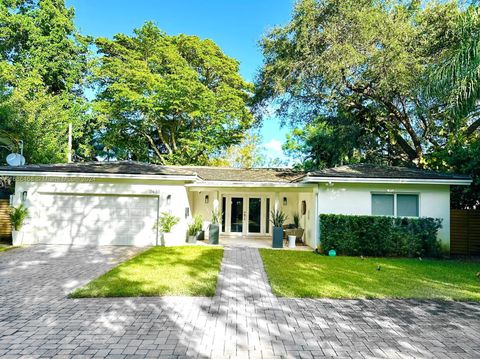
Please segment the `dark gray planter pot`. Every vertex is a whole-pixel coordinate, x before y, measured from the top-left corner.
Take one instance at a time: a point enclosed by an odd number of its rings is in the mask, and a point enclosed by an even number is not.
[[[197,241],[199,240],[203,240],[204,238],[204,231],[198,231],[195,236],[195,240]]]
[[[273,233],[272,244],[272,248],[283,248],[283,228],[281,227],[273,227]]]
[[[210,224],[209,229],[209,243],[212,244],[219,244],[219,225],[217,224]]]

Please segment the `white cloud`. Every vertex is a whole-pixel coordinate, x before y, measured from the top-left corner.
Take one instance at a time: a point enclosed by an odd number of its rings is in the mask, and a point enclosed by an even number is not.
[[[264,146],[267,150],[271,150],[278,153],[279,154],[283,154],[282,147],[282,143],[279,141],[275,139],[271,139],[270,141],[264,144]]]

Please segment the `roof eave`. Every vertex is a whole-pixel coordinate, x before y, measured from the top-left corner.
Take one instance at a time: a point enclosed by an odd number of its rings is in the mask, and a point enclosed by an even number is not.
[[[133,174],[111,173],[98,173],[76,172],[57,172],[35,171],[0,171],[0,176],[20,177],[31,178],[33,181],[35,177],[70,178],[79,178],[119,179],[157,180],[186,181],[194,181],[198,179],[198,176],[194,175],[157,174]]]
[[[186,185],[188,187],[311,187],[311,184],[298,182],[294,183],[290,182],[273,182],[263,181],[259,182],[251,181],[216,181],[207,180],[203,181],[199,181]]]
[[[318,177],[308,175],[302,179],[302,182],[307,183],[372,183],[372,184],[376,183],[411,184],[419,184],[452,185],[463,185],[467,186],[472,183],[472,179],[433,179],[411,178],[366,178],[344,177]]]

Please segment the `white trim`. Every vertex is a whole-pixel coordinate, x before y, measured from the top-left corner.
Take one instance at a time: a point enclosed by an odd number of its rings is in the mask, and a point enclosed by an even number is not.
[[[312,188],[313,186],[307,183],[297,183],[287,182],[283,183],[273,182],[252,182],[230,181],[201,181],[189,184],[186,184],[186,187],[279,187],[292,188],[290,187],[307,188]]]
[[[388,178],[359,178],[337,177],[315,177],[307,176],[302,179],[302,182],[321,183],[385,183],[408,184],[433,184],[440,185],[438,184],[453,185],[470,185],[473,180],[450,179],[422,179],[418,178],[412,179]]]
[[[24,171],[0,171],[0,176],[33,177],[52,177],[57,178],[61,177],[70,178],[100,178],[113,179],[117,178],[122,179],[130,179],[153,180],[169,180],[188,181],[197,180],[199,176],[193,175],[150,175],[128,174],[93,173],[65,172],[46,172]]]

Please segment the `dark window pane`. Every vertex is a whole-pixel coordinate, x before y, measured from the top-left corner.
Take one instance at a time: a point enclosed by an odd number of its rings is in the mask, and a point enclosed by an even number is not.
[[[419,217],[419,210],[418,195],[404,194],[397,194],[397,216],[404,217]]]
[[[270,198],[267,198],[266,201],[266,220],[265,229],[266,233],[269,233],[270,223]]]
[[[232,197],[231,202],[231,232],[243,232],[243,198],[240,198]]]
[[[221,228],[222,232],[225,232],[225,227],[226,205],[226,197],[222,197],[221,216]]]
[[[259,198],[249,198],[249,216],[248,229],[249,233],[260,233],[261,221],[261,199]]]
[[[372,194],[372,215],[377,215],[394,216],[394,194]]]

